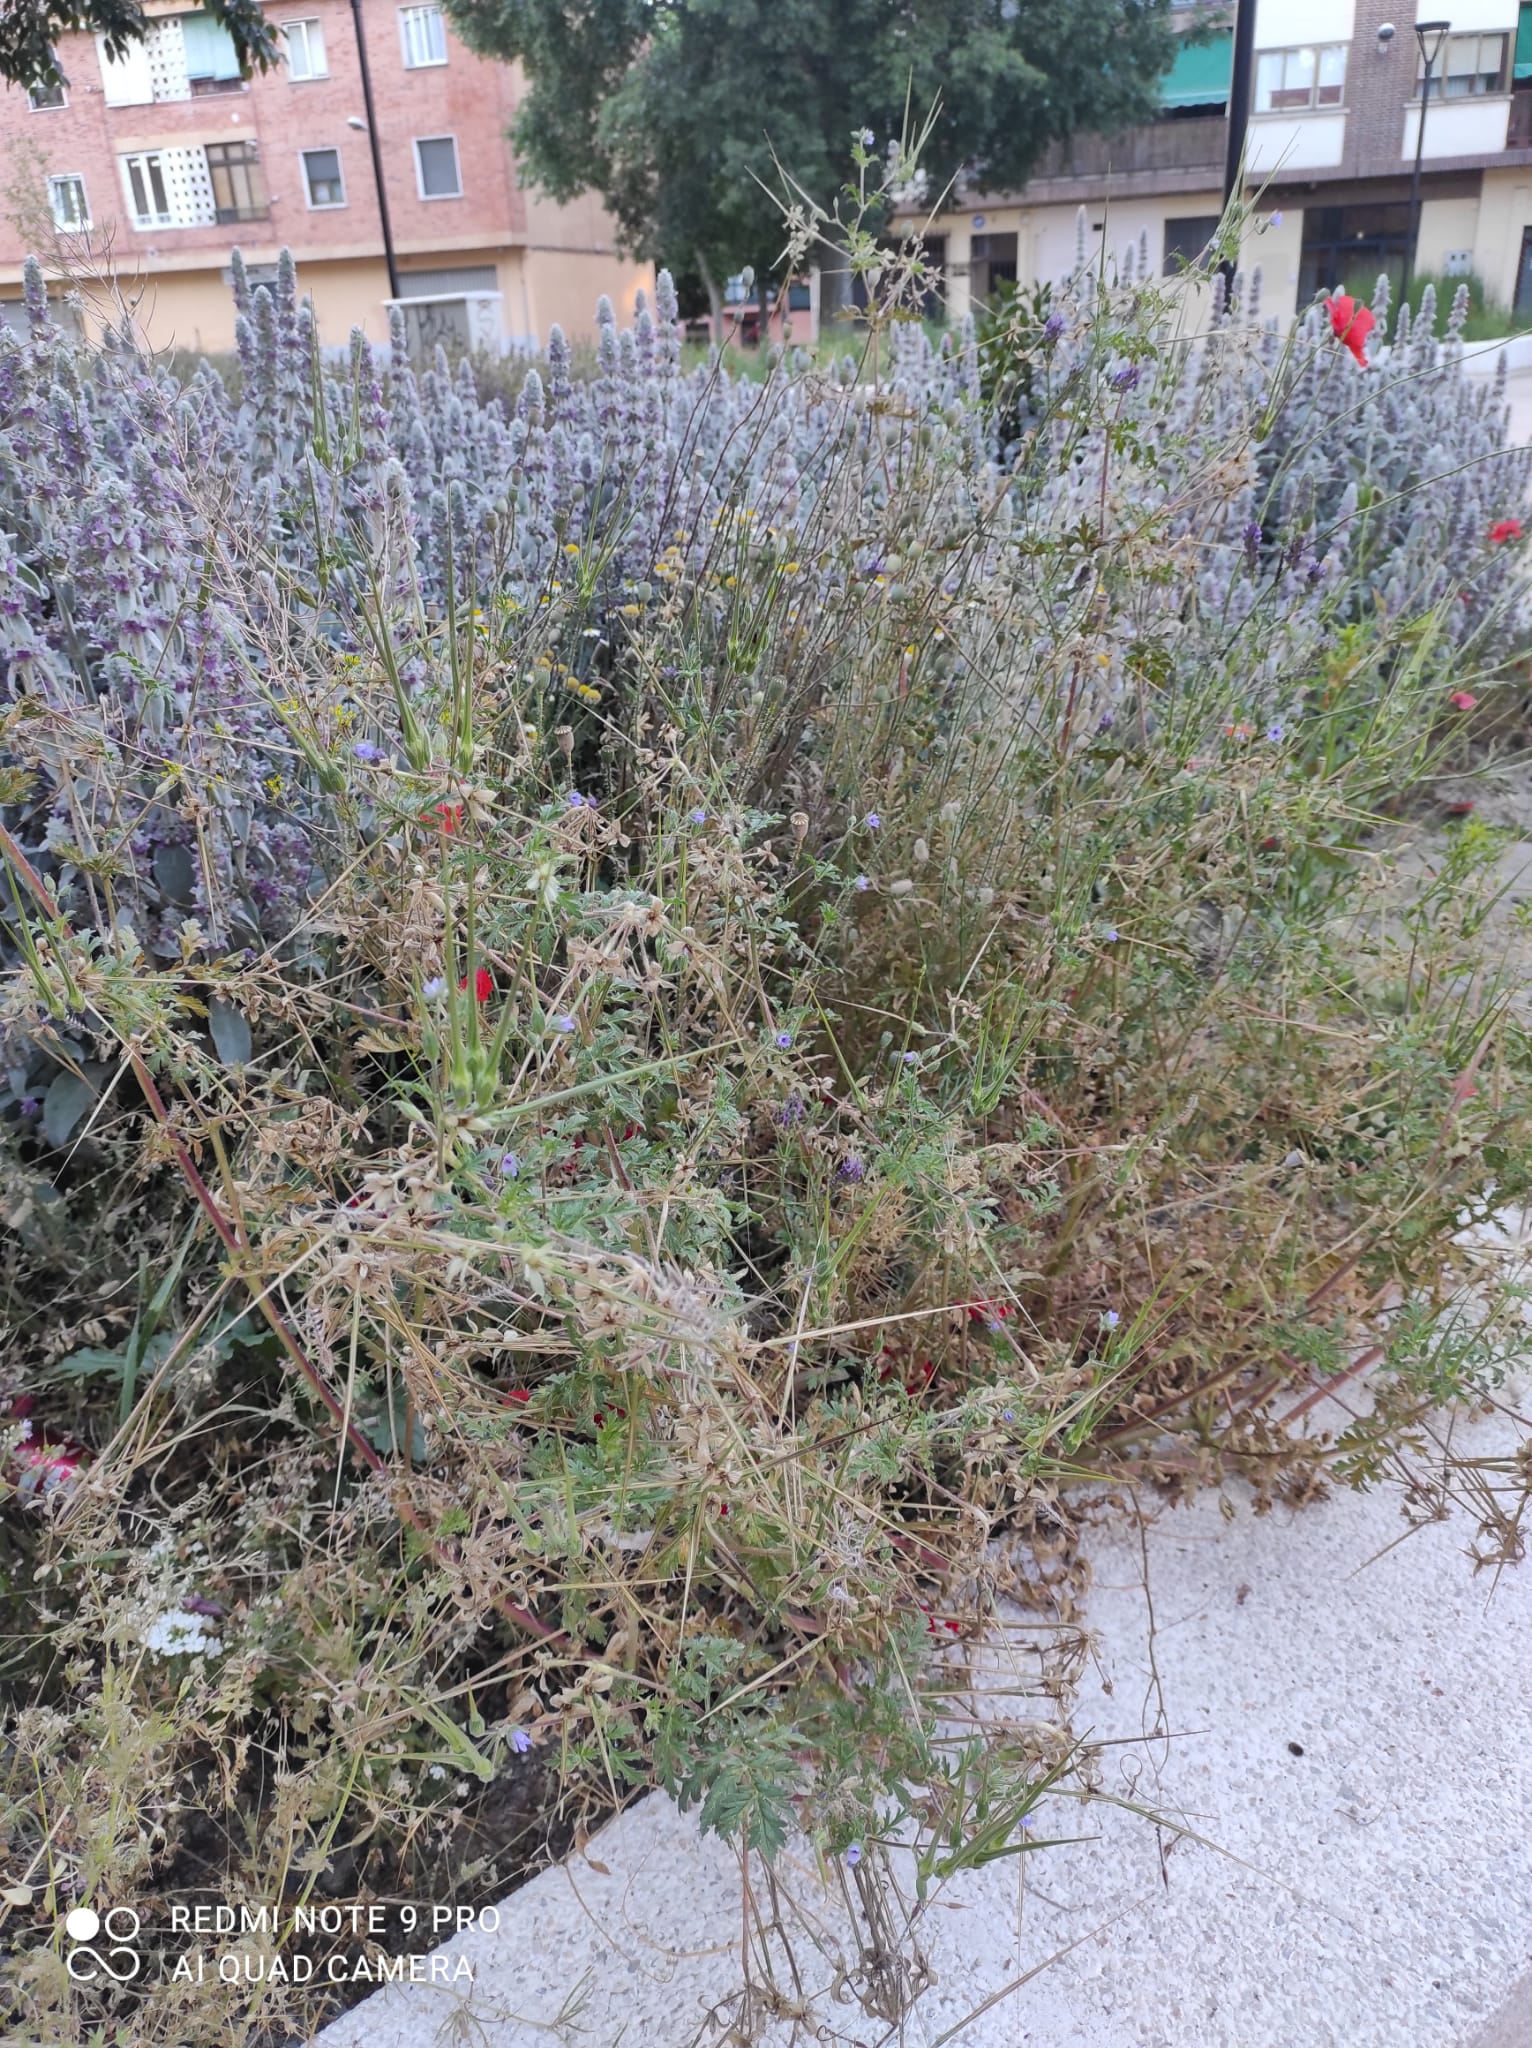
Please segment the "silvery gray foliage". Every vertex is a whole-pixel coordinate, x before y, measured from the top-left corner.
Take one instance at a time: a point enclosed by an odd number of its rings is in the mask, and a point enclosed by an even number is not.
[[[888,328],[877,388],[848,360],[826,371],[784,361],[760,385],[710,365],[683,375],[675,294],[667,276],[625,331],[602,301],[595,376],[577,379],[559,331],[510,410],[479,393],[470,364],[411,366],[398,321],[386,360],[357,332],[342,367],[324,364],[288,256],[272,289],[253,289],[235,256],[239,398],[204,364],[184,387],[122,332],[88,347],[52,326],[38,267],[27,268],[28,332],[0,335],[0,701],[12,706],[0,761],[31,772],[31,792],[7,804],[7,820],[78,919],[167,959],[280,939],[312,888],[328,777],[304,770],[272,701],[284,674],[330,673],[343,658],[394,648],[406,696],[430,689],[443,613],[493,599],[535,608],[572,553],[598,565],[587,628],[596,639],[670,577],[700,575],[730,520],[806,545],[799,602],[824,607],[883,567],[917,472],[925,532],[944,531],[953,565],[943,593],[977,597],[994,627],[1016,720],[1047,723],[1052,700],[1029,682],[1096,603],[1096,572],[1070,539],[1106,517],[1104,540],[1148,523],[1186,551],[1187,574],[1120,605],[1084,689],[1076,733],[1110,722],[1130,697],[1129,645],[1152,627],[1178,662],[1238,668],[1252,719],[1291,715],[1327,633],[1374,607],[1417,612],[1458,588],[1451,637],[1487,650],[1511,596],[1514,551],[1488,542],[1489,527],[1525,498],[1526,457],[1505,457],[1503,387],[1463,375],[1460,307],[1437,342],[1429,311],[1412,333],[1405,313],[1363,372],[1311,311],[1289,342],[1249,321],[1256,281],[1190,346],[1177,341],[1162,287],[1112,285],[1087,268],[1060,294],[1034,351],[1042,408],[1026,451],[997,445],[971,329],[935,342],[913,321]]]

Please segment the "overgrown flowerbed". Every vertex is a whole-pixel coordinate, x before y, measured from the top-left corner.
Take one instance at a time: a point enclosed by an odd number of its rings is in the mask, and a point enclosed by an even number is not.
[[[1037,1732],[957,1743],[937,1715],[997,1598],[1066,1599],[1070,1490],[1093,1476],[1187,1486],[1233,1468],[1271,1494],[1377,1475],[1419,1404],[1474,1391],[1497,1371],[1494,1317],[1467,1340],[1442,1276],[1460,1217],[1518,1198],[1528,1180],[1528,1049],[1475,945],[1493,836],[1466,821],[1433,888],[1401,916],[1369,837],[1381,809],[1421,784],[1520,645],[1522,459],[1502,455],[1503,407],[1424,321],[1357,363],[1318,309],[1286,341],[1207,302],[1087,274],[974,349],[875,312],[861,365],[682,376],[669,287],[577,382],[557,341],[509,418],[446,367],[324,366],[288,269],[276,292],[241,293],[241,405],[205,372],[183,389],[125,341],[87,350],[52,329],[34,276],[30,339],[0,338],[0,784],[5,832],[0,1450],[7,1685],[1,1878],[27,2039],[145,2044],[288,2038],[333,1992],[161,1977],[106,1992],[67,1977],[57,1916],[78,1899],[134,1905],[153,1936],[174,1902],[493,1898],[580,1824],[656,1781],[765,1852],[796,1826],[868,1881],[883,1841],[914,1824],[928,1877],[1001,1847],[1068,1759]],[[1333,1446],[1282,1429],[1368,1343],[1377,1362],[1375,1419]]]

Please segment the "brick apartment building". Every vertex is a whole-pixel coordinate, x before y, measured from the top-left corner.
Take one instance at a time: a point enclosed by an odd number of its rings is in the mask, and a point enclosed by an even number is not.
[[[296,0],[267,9],[286,55],[281,67],[242,81],[228,33],[203,13],[150,0],[151,35],[114,62],[92,36],[70,35],[59,45],[62,89],[0,89],[0,318],[19,314],[23,259],[30,249],[80,286],[90,319],[125,299],[151,346],[217,351],[233,346],[229,259],[237,246],[257,277],[290,247],[327,344],[343,344],[353,324],[385,340],[390,292],[353,10],[347,0]],[[589,334],[602,292],[627,313],[648,270],[618,256],[610,222],[594,197],[561,207],[520,189],[506,131],[522,86],[518,70],[476,58],[455,38],[440,5],[359,0],[386,197],[407,321],[417,342],[443,338],[496,349],[545,340],[554,320],[573,336]]]
[[[1450,20],[1426,116],[1417,272],[1478,277],[1490,302],[1532,316],[1532,4],[1496,0],[1257,0],[1256,53],[1246,161],[1262,230],[1249,259],[1262,267],[1264,313],[1289,318],[1320,289],[1402,271],[1410,223],[1409,193],[1421,105],[1416,20]],[[1021,194],[964,193],[933,221],[928,239],[946,274],[949,312],[960,317],[1001,279],[1059,279],[1074,265],[1079,207],[1113,255],[1147,237],[1151,263],[1168,270],[1200,254],[1220,213],[1233,35],[1225,27],[1207,44],[1186,46],[1163,87],[1163,117],[1116,137],[1081,135],[1051,151]]]

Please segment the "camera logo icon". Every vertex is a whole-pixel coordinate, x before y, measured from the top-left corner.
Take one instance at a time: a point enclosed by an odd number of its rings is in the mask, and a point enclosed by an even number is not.
[[[64,1919],[64,1931],[73,1945],[65,1955],[66,1973],[77,1983],[90,1984],[105,1978],[122,1985],[132,1982],[143,1966],[143,1958],[135,1946],[142,1926],[139,1914],[130,1907],[110,1907],[104,1915],[83,1906],[72,1909]],[[101,1936],[105,1952],[93,1945]]]

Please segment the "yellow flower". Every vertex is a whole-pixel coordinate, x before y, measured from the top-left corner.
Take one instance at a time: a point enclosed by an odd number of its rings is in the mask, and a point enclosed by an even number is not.
[[[800,563],[794,559],[783,564],[783,573],[786,575],[797,575],[800,571]]]

